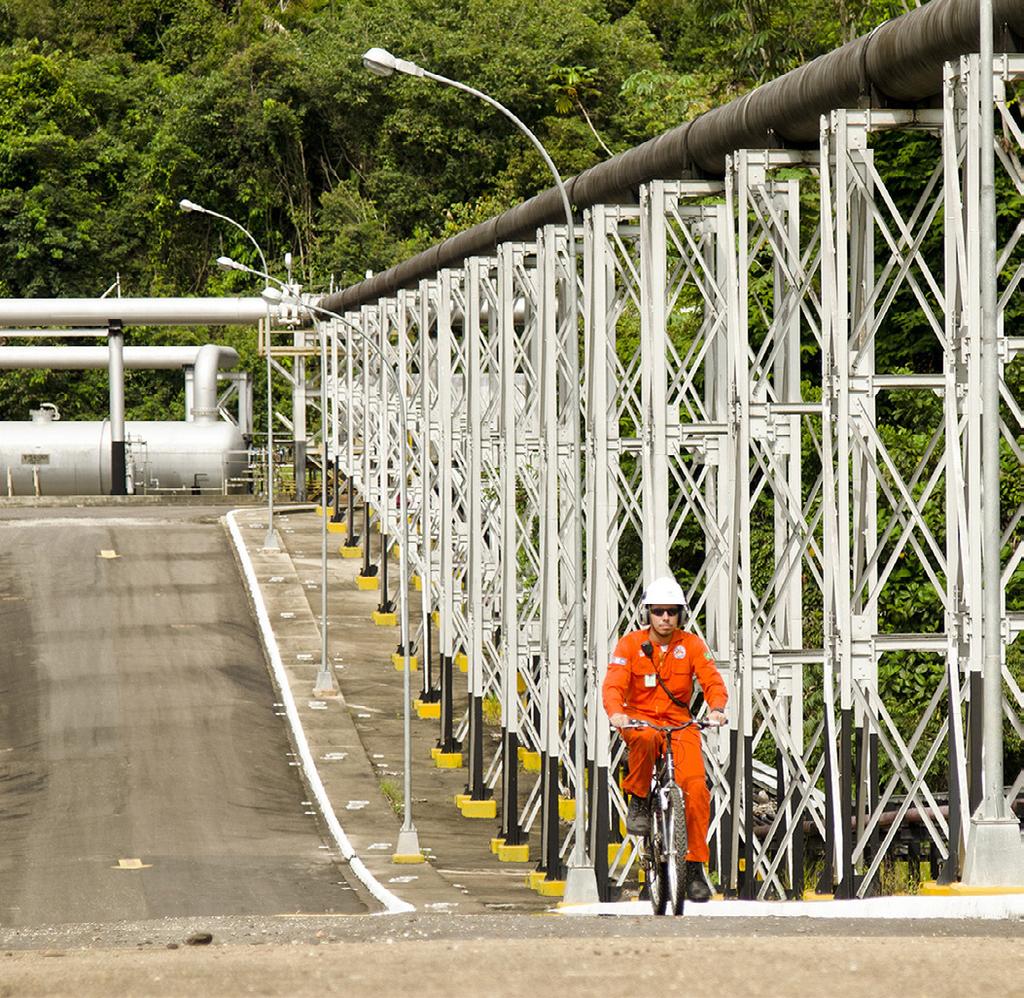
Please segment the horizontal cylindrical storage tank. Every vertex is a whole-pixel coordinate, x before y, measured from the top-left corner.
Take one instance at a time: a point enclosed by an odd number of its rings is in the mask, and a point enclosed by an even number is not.
[[[0,494],[33,495],[75,495],[109,494],[111,487],[111,449],[109,421],[55,421],[44,416],[35,420],[5,422],[0,433]],[[222,491],[247,468],[246,444],[238,427],[228,421],[199,423],[148,421],[125,422],[126,464],[136,493],[171,490],[189,492],[196,489]]]

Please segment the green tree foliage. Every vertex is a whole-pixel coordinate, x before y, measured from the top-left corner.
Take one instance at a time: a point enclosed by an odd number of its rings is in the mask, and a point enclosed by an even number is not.
[[[795,65],[898,9],[895,0],[833,0],[828,4],[721,3],[704,0],[577,0],[527,5],[511,0],[213,0],[0,0],[0,248],[6,261],[0,293],[8,295],[98,294],[120,273],[128,293],[196,293],[220,285],[208,262],[221,251],[254,263],[245,238],[209,219],[180,215],[175,205],[184,196],[200,201],[245,223],[275,259],[290,250],[307,285],[344,284],[523,199],[550,183],[545,168],[524,138],[492,109],[455,92],[406,78],[379,79],[366,74],[358,57],[370,45],[381,45],[495,95],[537,132],[567,176],[703,111],[721,96]]]

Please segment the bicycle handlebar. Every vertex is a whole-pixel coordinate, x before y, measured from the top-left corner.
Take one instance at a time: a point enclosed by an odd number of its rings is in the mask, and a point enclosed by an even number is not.
[[[692,719],[680,725],[661,726],[641,719],[631,719],[629,723],[621,726],[621,729],[627,729],[650,728],[665,733],[671,733],[679,730],[683,730],[691,726],[695,726],[702,730],[719,726],[711,724],[708,720],[698,720]]]

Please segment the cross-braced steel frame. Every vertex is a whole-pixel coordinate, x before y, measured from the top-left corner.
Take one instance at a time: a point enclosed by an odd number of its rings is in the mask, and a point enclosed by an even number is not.
[[[423,663],[420,700],[442,703],[437,744],[446,753],[463,747],[470,800],[498,799],[499,838],[512,845],[534,841],[546,880],[560,880],[577,842],[570,801],[585,789],[585,853],[605,898],[631,874],[636,850],[623,827],[622,747],[604,719],[598,692],[616,636],[641,623],[638,605],[645,582],[670,570],[688,591],[687,627],[703,635],[728,683],[730,729],[706,736],[707,773],[712,789],[711,861],[724,890],[745,897],[801,897],[808,888],[851,897],[877,893],[895,857],[929,858],[933,875],[948,881],[960,875],[968,824],[981,792],[981,414],[985,404],[1000,406],[1003,454],[1004,707],[1008,734],[1024,737],[1019,645],[1024,605],[1024,386],[1018,286],[1024,276],[1022,130],[1017,98],[1024,57],[999,56],[994,63],[1002,219],[998,245],[1000,398],[984,399],[981,392],[978,209],[979,62],[975,56],[947,66],[941,110],[837,110],[822,120],[818,150],[740,149],[729,157],[724,181],[655,180],[643,185],[636,205],[595,205],[584,213],[576,274],[563,227],[545,226],[530,243],[509,243],[345,317],[362,332],[336,326],[337,461],[378,521],[387,551],[408,516],[423,615],[414,643]],[[402,439],[393,389],[360,337],[372,337],[400,374],[410,426]],[[400,447],[408,448],[408,510],[396,505]],[[567,315],[568,281],[581,281],[580,316]],[[467,670],[467,695],[455,696],[453,680],[460,662]],[[916,171],[898,168],[900,147],[914,149]],[[586,765],[576,758],[576,726],[585,728]],[[1011,801],[1024,789],[1024,771],[1009,774]],[[499,712],[500,739],[487,738],[484,725]],[[585,698],[579,702],[574,676],[585,662]]]

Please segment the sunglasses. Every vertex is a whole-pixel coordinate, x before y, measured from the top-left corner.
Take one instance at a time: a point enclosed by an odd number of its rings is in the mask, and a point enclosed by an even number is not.
[[[675,606],[665,607],[656,607],[652,606],[648,608],[651,615],[660,616],[667,616],[676,617],[679,613],[679,608]]]

